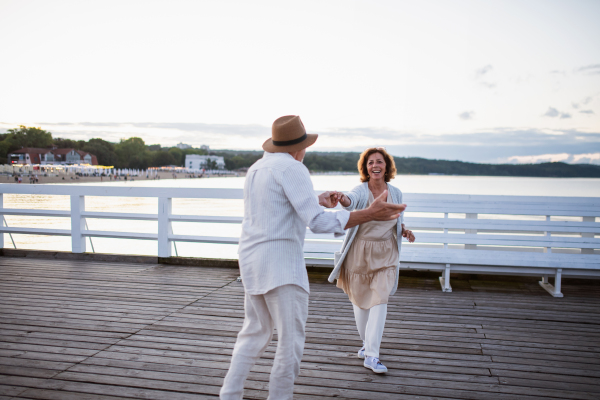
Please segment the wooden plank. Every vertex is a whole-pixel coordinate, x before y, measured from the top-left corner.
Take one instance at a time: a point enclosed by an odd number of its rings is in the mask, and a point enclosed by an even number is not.
[[[25,367],[43,369],[63,371],[74,365],[74,363],[56,362],[52,361],[34,360],[9,357],[0,357],[0,365],[4,366],[15,367]]]
[[[12,396],[16,396],[22,392],[25,388],[18,386],[9,385],[9,384],[0,383],[0,394],[3,398],[10,399],[14,397]],[[1,379],[0,382],[4,382]]]
[[[25,378],[0,375],[1,380],[10,384],[21,385],[28,385],[24,387],[18,387],[21,391],[27,387],[39,389],[55,390],[106,395],[112,395],[146,399],[165,400],[163,399],[184,400],[214,400],[215,396],[209,396],[198,393],[180,393],[172,391],[156,390],[122,386],[118,386],[109,384],[92,384],[85,382],[70,382],[53,379]]]
[[[132,398],[130,397],[112,396],[108,395],[77,392],[69,392],[61,390],[31,389],[27,389],[21,393],[19,397],[14,399],[55,400],[129,400]]]
[[[51,378],[63,371],[34,368],[29,367],[13,366],[0,365],[0,375],[10,375],[30,377],[41,378]]]

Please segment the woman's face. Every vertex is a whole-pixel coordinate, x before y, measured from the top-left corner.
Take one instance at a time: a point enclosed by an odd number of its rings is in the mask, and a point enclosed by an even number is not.
[[[377,152],[370,155],[367,160],[367,171],[370,179],[375,181],[380,180],[384,180],[385,176],[386,168],[386,163],[384,158],[382,154]]]

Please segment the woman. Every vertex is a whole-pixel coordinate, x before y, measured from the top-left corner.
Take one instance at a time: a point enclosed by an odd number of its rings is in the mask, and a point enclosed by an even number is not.
[[[368,222],[352,228],[348,231],[340,252],[336,252],[334,269],[329,278],[330,283],[337,278],[337,286],[343,289],[353,304],[356,323],[359,334],[363,342],[363,346],[358,352],[358,357],[365,360],[363,365],[377,373],[387,372],[387,368],[379,361],[379,350],[386,318],[388,297],[394,294],[398,286],[399,256],[401,245],[401,237],[405,237],[412,243],[415,239],[414,234],[403,225],[403,213],[397,220]],[[395,177],[396,169],[394,161],[384,148],[369,148],[362,153],[358,162],[358,169],[362,183],[347,194],[338,193],[339,202],[349,211],[364,209],[387,190],[387,202],[402,204],[402,192],[387,182]]]

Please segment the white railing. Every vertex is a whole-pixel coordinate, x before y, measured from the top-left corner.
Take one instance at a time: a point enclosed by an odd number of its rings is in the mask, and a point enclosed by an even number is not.
[[[214,189],[162,188],[62,185],[33,185],[1,184],[0,189],[0,214],[39,217],[62,217],[71,219],[71,229],[53,229],[33,227],[0,227],[0,233],[29,234],[71,236],[72,253],[86,253],[86,237],[96,237],[124,239],[158,240],[158,257],[170,257],[172,252],[171,242],[189,242],[237,244],[239,238],[183,235],[173,235],[172,222],[241,223],[242,217],[186,215],[172,215],[172,199],[177,198],[208,199],[243,199],[243,191],[239,189]],[[96,196],[158,198],[158,209],[156,214],[85,211],[86,196]],[[3,194],[46,195],[70,196],[70,210],[9,209],[3,206]],[[90,230],[86,228],[86,218],[123,220],[158,221],[158,229],[156,233],[103,231]],[[0,248],[4,248],[4,235],[0,234]]]
[[[90,237],[125,239],[158,240],[158,257],[168,257],[172,255],[172,243],[183,242],[226,244],[236,245],[239,237],[204,236],[173,234],[172,222],[241,224],[242,218],[213,215],[185,215],[173,214],[172,199],[243,199],[243,189],[182,188],[120,187],[110,186],[0,184],[0,215],[70,218],[70,229],[52,229],[36,227],[0,226],[0,248],[4,247],[4,233],[71,236],[72,253],[82,253],[87,251],[85,238]],[[596,222],[596,217],[600,217],[600,198],[447,195],[437,194],[405,194],[403,201],[409,205],[408,211],[426,214],[407,216],[406,221],[407,226],[418,232],[419,243],[410,245],[403,253],[402,258],[411,256],[410,249],[435,246],[445,249],[458,245],[465,249],[481,249],[491,245],[524,249],[541,248],[547,253],[571,248],[584,254],[594,254],[594,249],[600,248],[600,223]],[[86,211],[86,196],[154,198],[158,200],[158,208],[155,214]],[[70,196],[70,210],[25,209],[3,208],[3,194],[44,195]],[[157,232],[124,232],[91,230],[86,227],[86,219],[98,219],[158,221]],[[307,257],[313,259],[316,264],[330,264],[333,250],[339,249],[341,240],[329,235],[320,235],[308,233],[305,251]],[[539,220],[514,220],[514,216],[537,216]],[[550,220],[556,216],[571,217],[570,221]],[[448,218],[453,213],[463,214],[458,218]]]

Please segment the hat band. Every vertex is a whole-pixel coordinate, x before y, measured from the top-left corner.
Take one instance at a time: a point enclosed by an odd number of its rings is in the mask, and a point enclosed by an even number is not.
[[[280,141],[272,140],[273,145],[278,146],[287,146],[296,144],[300,143],[306,139],[307,138],[307,134],[305,133],[304,135],[296,139],[285,141]]]

